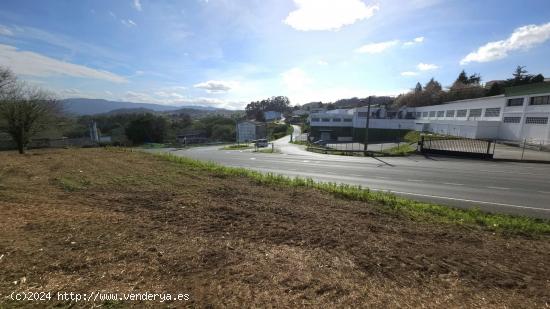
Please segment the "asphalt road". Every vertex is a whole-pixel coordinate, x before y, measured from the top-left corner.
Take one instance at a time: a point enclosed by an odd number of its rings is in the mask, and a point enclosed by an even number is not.
[[[422,156],[381,158],[348,157],[319,154],[307,152],[298,146],[287,143],[288,136],[276,142],[276,146],[283,154],[256,153],[249,151],[232,151],[220,150],[220,146],[206,147],[198,147],[187,150],[165,150],[177,155],[216,162],[229,166],[250,168],[259,171],[311,178],[318,181],[344,183],[359,185],[375,190],[389,191],[413,199],[460,207],[477,207],[486,211],[516,214],[550,219],[550,165],[546,164],[518,163],[483,161],[442,157],[434,157],[426,158]]]

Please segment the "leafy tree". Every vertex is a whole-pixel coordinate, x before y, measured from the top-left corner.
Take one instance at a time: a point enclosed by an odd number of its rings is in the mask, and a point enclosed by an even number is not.
[[[249,103],[245,108],[246,114],[249,119],[255,119],[263,122],[263,113],[266,111],[277,111],[282,113],[286,113],[291,112],[290,102],[288,98],[284,96],[276,96],[263,100]]]
[[[531,79],[531,83],[537,83],[544,82],[545,79],[543,75],[541,74],[539,74],[535,76]]]
[[[223,126],[227,128],[231,127],[231,130],[235,130],[236,123],[236,119],[229,118],[217,115],[212,116],[204,117],[198,120],[193,123],[192,128],[196,130],[201,130],[205,132],[208,137],[213,138],[214,132],[214,128],[217,127]],[[216,133],[219,136],[219,131]]]
[[[494,82],[491,86],[489,90],[486,95],[488,96],[492,96],[499,95],[504,93],[504,88],[502,84],[498,82]]]
[[[38,88],[31,87],[17,80],[16,76],[8,69],[0,68],[0,119],[4,120],[4,125],[7,132],[12,138],[15,143],[20,154],[24,154],[27,146],[30,142],[32,137],[45,128],[53,123],[54,117],[60,113],[60,106],[51,94],[44,91]]]
[[[457,78],[455,82],[459,82],[463,84],[468,84],[468,78],[466,73],[463,69],[462,71]]]
[[[478,73],[471,75],[468,79],[468,80],[467,84],[472,85],[479,85],[481,82],[481,77]]]
[[[210,137],[212,139],[218,141],[235,141],[236,137],[236,129],[235,125],[227,124],[217,124],[212,126],[212,133]]]
[[[432,78],[431,78],[429,82],[425,85],[424,90],[424,91],[434,94],[439,92],[442,91],[442,87],[441,84]]]
[[[514,80],[518,83],[524,80],[525,80],[528,75],[525,75],[529,72],[525,69],[525,66],[520,66],[518,65],[515,70],[513,74]]]
[[[167,129],[167,121],[164,117],[151,114],[142,114],[144,115],[139,115],[137,119],[132,120],[128,125],[125,130],[126,135],[130,141],[134,144],[153,143],[162,143],[164,142]]]

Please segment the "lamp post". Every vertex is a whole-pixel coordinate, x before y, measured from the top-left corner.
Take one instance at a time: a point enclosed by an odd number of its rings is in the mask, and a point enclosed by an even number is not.
[[[364,149],[365,153],[367,152],[369,139],[369,124],[370,120],[371,104],[371,97],[369,96],[367,100],[368,105],[367,110],[366,128],[365,132]]]

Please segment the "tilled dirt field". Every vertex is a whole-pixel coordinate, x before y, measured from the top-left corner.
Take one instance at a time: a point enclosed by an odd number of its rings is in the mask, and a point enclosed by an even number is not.
[[[176,307],[294,307],[299,306],[328,307],[524,307],[550,307],[550,237],[544,236],[533,238],[489,232],[478,228],[414,221],[406,217],[388,213],[367,203],[342,200],[316,190],[261,186],[245,178],[217,176],[144,154],[90,149],[36,151],[23,156],[5,152],[0,154],[0,302],[6,307],[68,305],[68,301],[26,302],[10,300],[11,292],[35,291],[88,293],[92,291],[154,293],[189,293],[189,301],[157,302],[78,302],[79,307],[159,306]]]

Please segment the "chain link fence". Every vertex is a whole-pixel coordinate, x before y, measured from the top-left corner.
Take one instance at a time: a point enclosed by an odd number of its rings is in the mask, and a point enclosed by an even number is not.
[[[524,161],[546,161],[550,162],[550,141],[533,140],[525,139],[521,141],[497,141],[494,146],[494,158],[497,159],[517,160]]]

